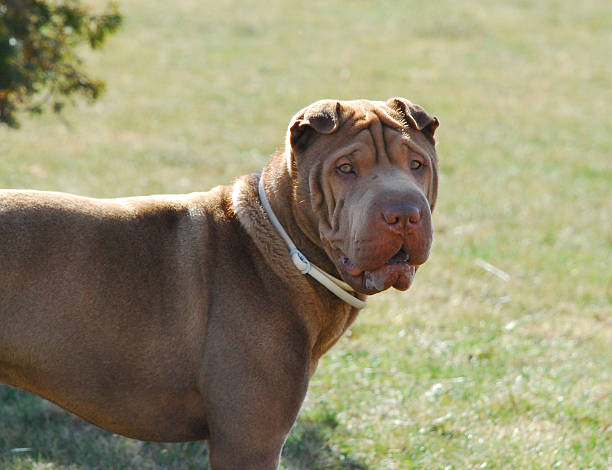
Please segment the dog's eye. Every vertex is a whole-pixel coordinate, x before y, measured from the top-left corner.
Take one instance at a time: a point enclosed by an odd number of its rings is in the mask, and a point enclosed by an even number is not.
[[[353,173],[354,171],[353,165],[349,163],[344,163],[340,165],[336,168],[342,173],[347,174]]]
[[[416,160],[412,160],[410,163],[410,169],[415,170],[420,169],[423,165],[420,161]]]

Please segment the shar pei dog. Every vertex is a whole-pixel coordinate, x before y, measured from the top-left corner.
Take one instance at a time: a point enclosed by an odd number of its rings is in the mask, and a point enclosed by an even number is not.
[[[0,382],[35,393],[100,427],[135,439],[157,441],[207,440],[211,469],[277,469],[284,440],[293,425],[320,357],[333,346],[354,321],[368,296],[392,288],[408,290],[419,266],[427,260],[432,242],[432,214],[437,192],[437,160],[434,136],[439,121],[405,98],[391,98],[387,102],[320,100],[298,112],[291,120],[283,147],[272,156],[262,172],[239,177],[232,186],[219,186],[207,192],[178,195],[96,199],[60,193],[23,190],[0,190]]]

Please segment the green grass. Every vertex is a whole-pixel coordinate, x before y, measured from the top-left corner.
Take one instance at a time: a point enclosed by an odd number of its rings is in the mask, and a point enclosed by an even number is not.
[[[52,116],[24,120],[20,132],[0,129],[0,186],[59,190],[95,196],[110,196],[203,190],[260,168],[283,139],[288,119],[300,108],[321,97],[384,99],[396,95],[407,96],[439,117],[440,194],[435,218],[436,236],[432,255],[408,293],[386,293],[373,298],[347,336],[323,359],[312,382],[299,423],[287,445],[283,465],[289,469],[609,469],[612,465],[612,138],[609,105],[612,101],[612,10],[605,1],[588,0],[457,2],[379,1],[243,2],[179,0],[172,3],[122,0],[125,24],[101,52],[83,54],[90,71],[107,80],[108,92],[95,106],[79,105],[64,112],[66,125]],[[140,443],[102,432],[27,394],[0,387],[0,469],[176,469],[204,467],[204,444],[171,445]],[[506,281],[482,268],[481,259],[508,273]]]

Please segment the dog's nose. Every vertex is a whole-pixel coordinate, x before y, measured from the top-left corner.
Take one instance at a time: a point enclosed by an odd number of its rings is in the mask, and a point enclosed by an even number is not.
[[[390,226],[390,228],[398,230],[403,230],[403,228],[417,227],[421,220],[421,212],[418,206],[412,202],[402,202],[404,201],[385,205],[382,210],[382,217],[385,223]]]

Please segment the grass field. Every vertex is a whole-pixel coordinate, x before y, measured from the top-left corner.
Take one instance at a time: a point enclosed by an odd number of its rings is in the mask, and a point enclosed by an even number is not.
[[[439,117],[440,194],[434,218],[437,231],[433,252],[409,293],[387,293],[374,297],[347,336],[323,359],[312,383],[300,419],[287,445],[283,462],[285,469],[612,469],[612,59],[612,9],[606,0],[501,1],[313,1],[303,3],[281,1],[177,0],[173,2],[120,0],[126,23],[101,52],[83,54],[88,70],[107,81],[108,93],[94,106],[80,104],[65,111],[63,122],[51,115],[24,120],[21,131],[0,130],[0,187],[29,187],[108,197],[112,196],[204,190],[260,168],[283,139],[288,119],[300,108],[321,97],[384,99],[404,95]],[[28,394],[0,386],[0,466],[1,470],[50,469],[205,469],[205,444],[147,444],[105,433]]]

